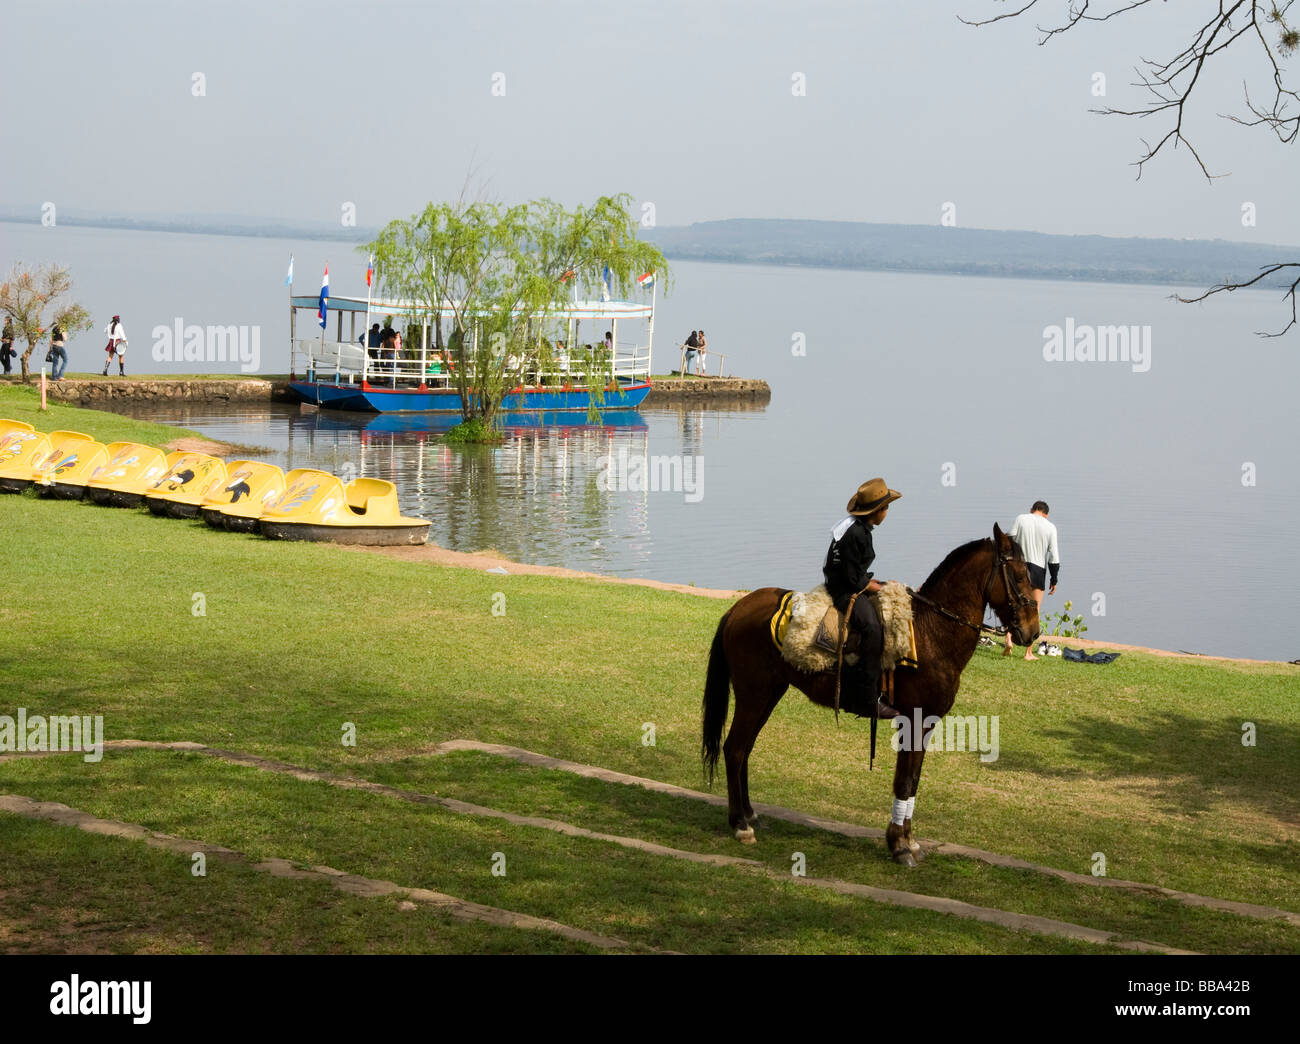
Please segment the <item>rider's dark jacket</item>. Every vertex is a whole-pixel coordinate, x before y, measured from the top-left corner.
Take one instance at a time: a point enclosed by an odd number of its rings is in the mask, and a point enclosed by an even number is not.
[[[872,527],[863,516],[858,516],[839,539],[833,539],[828,550],[823,568],[826,587],[833,601],[840,607],[853,594],[863,589],[874,576],[870,569],[875,557],[872,539]]]

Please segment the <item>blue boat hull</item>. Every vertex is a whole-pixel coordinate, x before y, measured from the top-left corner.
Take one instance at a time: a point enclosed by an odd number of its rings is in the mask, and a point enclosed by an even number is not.
[[[319,381],[291,380],[289,386],[291,392],[301,401],[327,409],[379,413],[405,412],[462,415],[461,399],[455,389],[443,388],[421,390],[416,388],[385,389],[374,385],[338,384]],[[591,402],[590,392],[585,388],[529,388],[507,395],[502,402],[503,412],[587,413]],[[598,410],[602,412],[634,410],[645,398],[651,387],[648,382],[634,383],[620,382],[618,389],[606,391]]]

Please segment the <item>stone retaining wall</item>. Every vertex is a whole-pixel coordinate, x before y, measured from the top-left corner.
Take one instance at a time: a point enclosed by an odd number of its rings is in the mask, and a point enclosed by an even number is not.
[[[652,381],[652,388],[645,401],[645,405],[659,405],[677,403],[696,403],[703,404],[708,401],[752,401],[765,402],[771,399],[771,389],[766,381],[753,379],[697,377],[658,379]]]
[[[47,385],[50,400],[91,408],[112,408],[116,405],[167,402],[221,403],[242,402],[295,401],[287,394],[287,382],[250,378],[214,379],[165,379],[143,380],[109,376],[95,379],[67,379]],[[769,385],[763,380],[706,377],[657,379],[652,382],[652,388],[645,401],[648,405],[704,405],[710,402],[742,402],[765,403],[772,397]]]
[[[111,377],[96,379],[68,379],[48,384],[48,396],[52,400],[90,408],[111,408],[115,405],[163,402],[197,402],[201,403],[258,402],[287,399],[287,383],[249,378],[186,380],[138,380]]]

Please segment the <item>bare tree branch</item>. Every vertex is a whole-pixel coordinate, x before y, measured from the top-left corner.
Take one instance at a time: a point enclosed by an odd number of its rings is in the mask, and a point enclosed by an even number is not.
[[[1248,117],[1222,113],[1221,117],[1249,126],[1268,125],[1283,143],[1292,143],[1300,133],[1300,113],[1290,107],[1300,103],[1300,94],[1285,85],[1279,59],[1292,53],[1300,43],[1297,31],[1287,22],[1288,12],[1295,0],[1220,0],[1215,13],[1195,30],[1190,41],[1168,59],[1142,58],[1134,85],[1151,96],[1148,105],[1135,109],[1105,108],[1092,111],[1104,115],[1148,117],[1162,113],[1173,113],[1174,126],[1157,140],[1154,146],[1144,140],[1145,153],[1135,162],[1139,178],[1145,165],[1166,147],[1185,145],[1207,180],[1224,175],[1211,174],[1196,148],[1184,135],[1184,113],[1201,80],[1208,64],[1236,42],[1249,37],[1257,46],[1252,49],[1270,73],[1273,95],[1271,101],[1256,105],[1243,83],[1243,90]],[[1094,13],[1093,0],[1067,0],[1065,15],[1059,25],[1037,25],[1040,46],[1085,22],[1104,22],[1148,5],[1154,0],[1117,0],[1111,8]],[[958,19],[965,24],[979,27],[1019,16],[1038,6],[1041,0],[1029,0],[1016,9],[986,19]],[[1277,27],[1277,39],[1271,43],[1265,33],[1266,24]]]
[[[1264,267],[1259,274],[1247,281],[1234,283],[1227,282],[1216,285],[1194,297],[1184,297],[1180,295],[1173,295],[1175,299],[1183,303],[1195,303],[1203,301],[1215,294],[1233,291],[1249,287],[1282,270],[1291,268],[1300,269],[1300,262],[1270,264]],[[1300,276],[1296,276],[1283,296],[1291,301],[1291,319],[1282,330],[1272,333],[1257,330],[1258,336],[1269,337],[1281,337],[1297,324],[1297,292],[1300,287]]]
[[[1168,59],[1141,58],[1133,85],[1148,95],[1148,103],[1139,108],[1123,109],[1113,107],[1091,110],[1096,114],[1144,118],[1163,116],[1172,118],[1172,125],[1153,144],[1141,137],[1144,152],[1135,163],[1139,179],[1146,165],[1164,149],[1185,146],[1204,176],[1210,180],[1226,175],[1211,173],[1195,146],[1184,134],[1184,119],[1190,102],[1209,67],[1224,51],[1243,40],[1251,45],[1245,53],[1254,57],[1269,74],[1272,96],[1260,102],[1252,98],[1248,85],[1242,82],[1247,116],[1219,113],[1220,117],[1247,127],[1267,126],[1282,144],[1293,144],[1300,135],[1300,93],[1285,84],[1280,60],[1300,49],[1300,29],[1287,20],[1295,0],[1219,0],[1216,11],[1195,30],[1190,40]],[[1154,0],[1110,0],[1110,6],[1094,11],[1093,0],[1066,0],[1065,18],[1057,25],[1037,27],[1040,46],[1085,22],[1104,22],[1150,4]],[[1242,282],[1218,284],[1195,297],[1174,296],[1184,303],[1200,302],[1215,294],[1253,286],[1285,269],[1300,268],[1300,262],[1270,264],[1253,278]],[[1040,0],[1028,0],[1017,8],[989,18],[972,20],[958,17],[964,24],[980,27],[1020,16],[1039,5]],[[1291,303],[1291,319],[1281,331],[1260,336],[1279,337],[1297,325],[1296,300],[1300,276],[1285,291]],[[1277,38],[1271,41],[1265,27],[1275,29]]]

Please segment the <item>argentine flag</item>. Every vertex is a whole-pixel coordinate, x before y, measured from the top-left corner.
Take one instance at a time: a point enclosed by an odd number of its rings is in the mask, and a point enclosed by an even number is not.
[[[285,282],[286,286],[291,287],[293,280],[293,274],[294,260],[292,252],[291,254],[288,269]]]
[[[322,329],[326,328],[327,307],[327,303],[329,292],[329,286],[328,265],[326,264],[322,280],[319,298],[318,308],[319,324]]]

